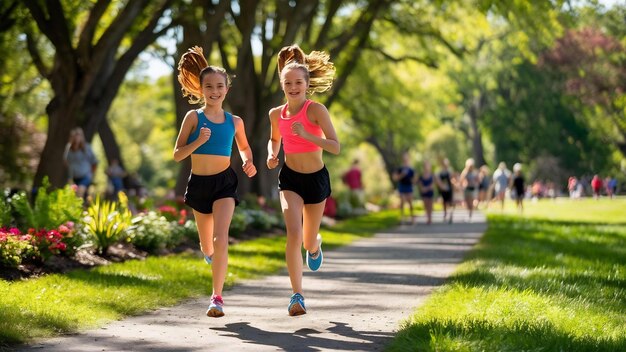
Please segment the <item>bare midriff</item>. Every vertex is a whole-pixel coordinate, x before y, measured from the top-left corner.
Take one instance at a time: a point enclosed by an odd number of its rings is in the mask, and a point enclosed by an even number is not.
[[[291,153],[285,154],[285,163],[290,169],[300,173],[312,173],[318,171],[323,168],[324,164],[322,158],[322,150],[317,151],[300,153]]]
[[[231,156],[223,156],[200,154],[191,154],[192,162],[192,173],[196,175],[214,175],[226,170],[230,165]]]

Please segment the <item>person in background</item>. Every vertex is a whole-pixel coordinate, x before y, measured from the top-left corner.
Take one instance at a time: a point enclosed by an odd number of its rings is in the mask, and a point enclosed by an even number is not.
[[[443,158],[440,163],[441,168],[437,174],[435,179],[439,193],[442,199],[442,205],[444,213],[443,216],[443,222],[453,223],[453,215],[455,204],[453,201],[454,178],[450,168],[450,164],[448,158]]]
[[[494,171],[493,178],[492,176],[495,196],[494,200],[499,201],[501,206],[501,210],[503,210],[506,193],[506,191],[509,186],[511,175],[510,171],[507,168],[505,162],[500,162],[496,171]]]
[[[110,159],[109,165],[105,171],[108,177],[112,187],[113,197],[114,201],[118,199],[118,193],[124,189],[123,178],[127,176],[126,172],[121,166],[118,159]]]
[[[359,159],[354,159],[350,169],[342,175],[342,180],[347,186],[351,194],[351,198],[355,199],[359,206],[363,206],[365,201],[364,197],[364,193],[362,179],[362,173],[359,167]]]
[[[592,179],[591,182],[591,187],[593,192],[593,196],[596,200],[600,198],[601,195],[601,191],[603,187],[603,180],[598,176],[600,175],[595,174]]]
[[[478,195],[476,203],[476,209],[481,205],[487,205],[491,198],[490,192],[491,188],[491,178],[489,174],[489,167],[486,165],[482,165],[478,171]]]
[[[474,160],[473,158],[468,158],[465,163],[465,168],[463,169],[459,178],[464,192],[464,197],[465,203],[469,213],[469,220],[471,222],[474,208],[474,200],[476,199],[479,181],[478,177],[478,173],[476,170]]]
[[[68,168],[71,182],[77,186],[77,196],[86,200],[89,187],[93,184],[93,179],[98,163],[98,161],[89,143],[86,142],[82,128],[76,126],[70,133],[70,137],[65,149],[63,158],[65,164]]]
[[[606,187],[607,191],[607,195],[612,199],[617,193],[617,179],[614,177],[609,177],[611,176],[607,177]]]
[[[417,183],[424,206],[425,211],[426,215],[426,224],[430,225],[432,222],[433,202],[434,194],[434,188],[435,184],[434,177],[432,173],[432,169],[430,161],[426,160],[423,164],[423,169],[417,180]]]
[[[511,178],[510,185],[511,188],[514,193],[514,199],[516,200],[516,204],[519,212],[522,213],[523,211],[523,202],[525,195],[525,180],[524,176],[522,172],[522,167],[521,163],[515,163],[513,169],[513,174]]]
[[[415,217],[413,213],[413,186],[416,182],[414,169],[411,167],[409,154],[406,152],[402,155],[403,163],[392,175],[392,179],[397,183],[397,187],[400,199],[400,213],[401,219],[404,219],[404,207],[407,206],[409,215],[409,221],[412,225],[415,221]]]

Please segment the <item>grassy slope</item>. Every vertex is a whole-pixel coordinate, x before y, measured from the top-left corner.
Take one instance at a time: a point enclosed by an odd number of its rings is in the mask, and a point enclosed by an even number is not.
[[[626,351],[626,200],[610,200],[559,201],[527,202],[524,216],[518,216],[514,208],[506,208],[505,216],[493,211],[489,216],[489,228],[482,240],[446,284],[423,305],[405,324],[390,347],[391,351]]]

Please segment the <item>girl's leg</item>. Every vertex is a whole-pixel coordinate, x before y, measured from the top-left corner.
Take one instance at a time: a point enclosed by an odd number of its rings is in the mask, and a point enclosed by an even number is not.
[[[314,204],[308,204],[304,205],[303,218],[303,240],[304,248],[311,253],[315,253],[319,250],[317,236],[319,232],[321,221],[326,201],[326,199],[320,203]]]
[[[465,197],[466,205],[469,212],[469,218],[471,221],[473,210],[473,203],[474,199],[473,196],[470,195]]]
[[[426,197],[424,198],[423,199],[424,207],[426,212],[427,220],[427,224],[431,224],[432,220],[433,199],[433,198]]]
[[[214,251],[212,261],[213,285],[213,295],[217,295],[221,296],[225,280],[227,274],[228,260],[229,227],[231,222],[235,207],[235,200],[232,198],[223,198],[215,201],[213,205],[214,222],[213,243]]]
[[[401,193],[399,194],[400,198],[400,221],[403,222],[404,220],[404,203],[405,205],[404,195]]]
[[[280,191],[281,206],[285,222],[287,235],[286,252],[286,260],[293,293],[298,293],[302,294],[302,278],[303,262],[301,250],[303,238],[302,216],[304,206],[302,198],[294,192],[290,191]]]
[[[412,220],[414,219],[413,207],[412,202],[412,198],[408,198],[412,196],[407,196],[408,200],[407,201],[410,214],[411,221]]]
[[[193,210],[193,212],[197,227],[200,243],[200,248],[204,255],[210,257],[214,255],[213,234],[214,227],[213,220],[213,214],[206,214]]]

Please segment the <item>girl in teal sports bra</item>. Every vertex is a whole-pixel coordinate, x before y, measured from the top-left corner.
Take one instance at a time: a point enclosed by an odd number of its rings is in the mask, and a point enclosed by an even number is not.
[[[230,87],[230,78],[223,68],[208,65],[201,48],[195,47],[188,50],[181,58],[178,66],[179,72],[178,78],[183,88],[183,96],[189,96],[190,103],[203,103],[202,108],[191,110],[187,113],[181,125],[174,152],[174,159],[178,162],[191,156],[191,171],[184,199],[186,204],[192,208],[198,231],[201,249],[207,263],[211,265],[213,277],[213,291],[206,314],[211,317],[219,317],[224,316],[222,292],[227,272],[228,258],[229,227],[238,201],[237,190],[238,178],[230,163],[233,140],[235,140],[243,163],[242,167],[245,174],[250,178],[256,174],[252,153],[246,136],[243,119],[224,111],[222,105]]]

